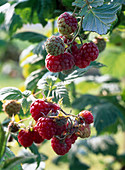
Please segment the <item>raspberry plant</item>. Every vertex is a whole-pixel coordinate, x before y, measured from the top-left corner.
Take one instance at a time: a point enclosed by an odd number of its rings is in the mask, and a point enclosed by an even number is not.
[[[36,43],[38,44],[32,45],[23,51],[20,57],[20,64],[23,69],[28,64],[37,69],[30,72],[25,81],[25,91],[21,91],[20,89],[13,87],[7,87],[0,89],[0,99],[3,104],[3,111],[8,114],[8,118],[0,123],[0,150],[1,148],[0,159],[4,162],[0,164],[0,168],[6,168],[10,169],[14,164],[27,163],[32,159],[37,162],[37,169],[39,166],[41,161],[48,159],[45,155],[39,152],[37,144],[42,145],[48,140],[51,140],[51,147],[56,154],[61,156],[71,152],[74,145],[78,147],[80,146],[80,142],[87,147],[92,150],[92,145],[94,137],[88,139],[89,143],[82,139],[90,137],[91,131],[91,124],[93,123],[97,133],[97,135],[106,132],[117,122],[116,129],[118,125],[123,126],[124,117],[117,107],[102,97],[96,96],[88,96],[84,95],[79,98],[74,92],[75,86],[74,82],[78,78],[82,78],[87,71],[93,68],[99,68],[104,66],[102,63],[98,62],[99,53],[103,51],[106,45],[104,39],[99,37],[102,35],[111,33],[117,24],[119,24],[118,19],[119,15],[124,11],[123,7],[125,4],[124,0],[122,1],[116,0],[112,1],[108,0],[83,0],[74,0],[70,6],[66,1],[55,0],[43,1],[45,0],[31,1],[21,1],[23,2],[5,1],[11,4],[15,3],[14,11],[7,26],[4,21],[8,14],[4,9],[0,14],[1,18],[0,23],[9,34],[10,38],[19,39],[23,41],[27,40],[32,43]],[[29,154],[28,156],[14,156],[6,160],[5,161],[5,156],[8,151],[7,143],[8,135],[10,135],[18,142],[19,146],[28,147],[33,154]],[[52,36],[48,37],[44,34],[28,31],[30,32],[15,32],[22,27],[24,23],[41,23],[43,28],[51,18],[52,22]],[[74,154],[70,160],[70,169],[72,170],[74,165],[72,160],[80,165],[83,169],[88,169],[88,166],[81,163],[76,154]],[[117,147],[113,138],[101,137],[102,143],[108,143],[108,147],[110,144],[110,140],[114,145],[115,151],[109,154],[116,156]],[[80,110],[75,114],[65,111],[66,107],[74,108]],[[96,32],[100,36],[93,39],[90,36],[92,32]],[[29,16],[26,17],[26,8],[30,9]],[[58,32],[55,32],[55,22],[57,21]],[[109,118],[109,119],[105,121],[104,111]],[[91,105],[88,111],[84,109],[87,105]],[[5,2],[1,1],[0,5],[4,5]],[[95,152],[99,153],[100,147]],[[25,121],[29,120],[28,125]],[[74,89],[69,91],[68,88]],[[64,9],[64,4],[67,4]],[[94,107],[94,104],[99,107]]]

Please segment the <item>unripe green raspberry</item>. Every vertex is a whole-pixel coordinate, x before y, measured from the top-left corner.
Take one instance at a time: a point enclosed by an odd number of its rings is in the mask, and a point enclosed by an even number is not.
[[[105,51],[104,50],[106,47],[106,40],[105,42],[104,38],[100,37],[96,37],[94,41],[94,42],[97,46],[99,50],[99,52]]]
[[[58,25],[58,31],[63,35],[70,35],[70,34],[75,32],[77,30],[78,24],[76,18],[69,14],[69,13],[66,12],[62,14],[58,17],[57,23]]]
[[[52,37],[48,38],[45,44],[47,52],[52,55],[55,56],[57,56],[64,53],[65,47],[65,45],[62,39],[58,36],[50,36]]]
[[[13,113],[15,115],[20,111],[21,105],[18,101],[14,100],[10,100],[6,101],[3,105],[3,111],[4,111],[10,116],[8,117],[12,117]]]

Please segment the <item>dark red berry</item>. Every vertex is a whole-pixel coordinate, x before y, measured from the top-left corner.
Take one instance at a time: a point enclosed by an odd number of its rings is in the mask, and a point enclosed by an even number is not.
[[[75,63],[74,62],[74,58],[70,53],[66,52],[63,53],[65,54],[61,54],[57,56],[53,56],[48,54],[46,60],[46,67],[49,71],[54,72],[60,72],[64,70],[72,69]]]
[[[78,54],[74,54],[75,64],[77,67],[81,68],[85,68],[90,65],[90,61],[86,60],[84,56],[79,54],[78,52]]]
[[[37,120],[36,128],[39,133],[40,136],[42,136],[42,138],[49,140],[56,134],[57,129],[56,124],[53,120],[54,119],[49,118],[45,118],[41,117],[42,118],[39,118],[38,122]]]
[[[43,142],[44,140],[45,139],[41,137],[43,136],[40,136],[37,130],[37,129],[36,125],[33,129],[33,141],[38,144]]]
[[[23,130],[20,131],[18,135],[18,140],[21,145],[25,147],[28,147],[32,145],[33,141],[33,136],[31,131],[27,131],[23,129]]]
[[[59,105],[58,105],[54,103],[48,102],[42,99],[38,99],[36,100],[31,104],[30,108],[30,112],[32,115],[33,118],[35,118],[33,119],[37,121],[39,118],[45,115],[46,115],[51,111],[55,113],[60,109]]]
[[[84,110],[79,113],[79,117],[83,118],[85,122],[85,123],[89,124],[93,123],[93,116],[91,112],[86,110]],[[80,120],[82,121],[82,119]],[[84,122],[82,122],[82,123],[83,123]]]
[[[73,145],[77,139],[77,135],[75,133],[73,134],[72,134],[70,138],[72,142]]]
[[[53,149],[56,153],[56,154],[60,155],[64,155],[70,150],[72,142],[73,141],[69,138],[68,137],[63,140],[59,140],[58,138],[54,137],[53,137],[51,141],[51,145]]]
[[[58,17],[57,24],[59,32],[63,35],[68,35],[76,31],[78,24],[76,18],[75,18],[71,15],[68,13],[66,12],[62,14]]]
[[[80,50],[80,54],[79,54],[82,58],[83,56],[83,60],[90,61],[88,62],[96,60],[99,54],[99,51],[97,46],[92,42],[89,43],[86,43],[81,46]]]

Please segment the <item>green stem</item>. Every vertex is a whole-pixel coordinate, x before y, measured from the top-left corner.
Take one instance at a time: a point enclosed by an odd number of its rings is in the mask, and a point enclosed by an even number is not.
[[[51,22],[52,26],[52,35],[54,35],[55,31],[55,19]]]
[[[72,40],[69,44],[72,45],[72,44],[75,40],[76,38],[79,34],[82,26],[83,18],[82,16],[81,18],[79,28],[76,34]]]
[[[75,16],[75,13],[77,9],[77,8],[76,6],[73,12],[72,16]]]

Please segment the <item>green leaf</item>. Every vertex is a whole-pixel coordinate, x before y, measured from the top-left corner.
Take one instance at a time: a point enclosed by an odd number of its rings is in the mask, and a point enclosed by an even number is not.
[[[28,76],[25,82],[26,88],[28,90],[32,90],[36,88],[37,83],[41,78],[47,71],[46,69],[41,70],[40,68],[39,70],[37,70],[31,73],[29,77]]]
[[[108,155],[116,156],[118,148],[118,146],[115,140],[112,136],[100,136],[96,137],[93,137],[80,142],[79,145],[84,145],[87,149],[95,154],[99,154]]]
[[[23,41],[27,41],[26,40],[32,43],[40,42],[46,39],[47,37],[41,34],[34,32],[20,32],[22,33],[18,33],[13,36],[13,38],[15,38],[19,39]]]
[[[0,159],[1,159],[5,151],[6,144],[6,140],[5,133],[3,129],[1,123],[0,126]]]
[[[75,156],[70,160],[69,169],[70,170],[77,170],[75,169],[82,170],[86,170],[90,168],[87,164],[83,163]]]
[[[23,23],[19,15],[13,14],[13,15],[10,22],[9,29],[9,34],[11,35],[17,31],[17,29],[22,27],[23,25]]]
[[[99,103],[100,102],[98,97],[93,95],[85,94],[87,95],[83,95],[76,99],[75,100],[72,104],[72,107],[81,111],[81,110],[85,109],[85,107],[89,105],[93,106]]]
[[[53,14],[54,12],[55,9],[56,11],[56,0],[46,0],[48,1],[42,0],[38,0],[39,6],[38,10],[37,13],[38,11],[38,16],[40,21],[43,26],[47,25],[46,24],[46,20],[45,22],[46,17],[48,19],[54,18]]]
[[[117,14],[117,11],[121,9],[121,5],[116,3],[117,4],[104,4],[103,6],[95,8],[92,8],[87,11],[84,17],[82,25],[83,31],[93,31],[98,33],[99,34],[106,34],[109,29],[110,29],[111,23],[117,19],[116,12]],[[82,13],[81,15],[83,15]]]
[[[121,120],[121,122],[124,118],[121,112],[114,104],[106,102],[107,103],[99,104],[98,104],[91,108],[94,118],[94,125],[97,131],[97,134],[101,134],[100,133],[105,131],[108,132],[107,129],[115,123],[118,121],[116,120]]]
[[[125,151],[123,154],[117,155],[116,154],[115,160],[119,162],[121,163],[119,164],[125,165]]]
[[[75,78],[83,77],[86,72],[91,68],[94,67],[99,68],[104,66],[104,65],[98,62],[91,62],[91,64],[87,67],[83,69],[78,68],[66,77],[63,79],[66,81],[70,81],[68,82],[75,80],[77,79]]]
[[[37,169],[39,166],[40,162],[48,159],[48,157],[46,155],[42,154],[39,153],[37,146],[33,143],[29,148],[31,152],[37,156],[36,160],[37,162]]]
[[[22,95],[26,98],[30,96],[31,95],[31,91],[29,90],[24,90],[26,91],[22,92]]]
[[[0,6],[1,6],[8,2],[7,0],[0,0]]]
[[[0,90],[0,100],[17,100],[22,98],[22,94],[20,90],[18,88],[12,87],[6,87],[1,89]]]
[[[105,0],[97,0],[91,1],[93,0],[88,0],[88,3],[90,3],[91,7],[95,7],[103,5],[104,1]],[[76,6],[82,8],[86,5],[86,6],[89,5],[85,2],[87,1],[75,0],[76,1],[71,4],[74,6]],[[87,6],[87,8],[88,8],[88,7]]]
[[[5,160],[9,159],[7,158],[11,158],[15,157],[14,153],[7,147],[6,147],[4,155],[1,162],[0,161],[0,166],[1,168],[4,164]],[[12,167],[12,170],[22,170],[22,169],[21,165],[14,165],[16,166]]]
[[[5,40],[1,40],[0,38],[0,48],[6,45],[6,41]]]
[[[44,59],[46,57],[47,53],[45,48],[44,41],[43,41],[38,44],[37,45],[33,50],[33,54],[34,53],[38,55],[42,55]]]
[[[83,6],[87,3],[84,1],[78,0],[74,0],[76,1],[72,3],[73,6],[77,6],[78,7],[83,8]]]
[[[24,114],[29,113],[30,113],[30,106],[32,101],[28,101],[27,98],[23,98],[21,102],[22,107]]]
[[[66,154],[62,156],[59,156],[55,157],[52,161],[55,165],[59,165],[61,163],[59,162],[65,163],[69,163],[68,155]]]
[[[113,0],[113,3],[120,3],[125,5],[125,0]]]
[[[38,82],[37,84],[38,88],[38,89],[42,89],[42,91],[43,91],[45,96],[47,96],[49,91],[50,91],[50,94],[55,87],[52,86],[54,86],[57,79],[57,75],[59,75],[57,73],[47,72]]]
[[[20,15],[20,16],[25,24],[27,23],[31,23],[35,24],[39,23],[39,19],[38,18],[36,9],[37,10],[39,6],[39,5],[38,1],[34,0],[24,0],[26,1],[17,2],[16,7],[15,5],[15,10],[16,14]]]
[[[36,159],[36,155],[30,155],[32,156],[27,157],[29,156],[24,157],[26,156],[13,157],[8,159],[4,161],[2,165],[0,165],[0,168],[6,170],[10,169],[17,165],[21,163],[25,163],[29,161],[31,159]]]
[[[54,96],[54,101],[57,102],[61,99],[64,99],[62,100],[64,105],[66,106],[70,106],[70,103],[69,94],[64,84],[62,83],[59,83],[55,84],[55,86],[56,87],[52,92],[52,96]]]
[[[5,18],[5,14],[4,13],[0,13],[0,24],[2,24],[3,23]]]
[[[38,60],[38,58],[43,59],[39,57],[35,54],[36,55],[33,55],[27,58],[22,62],[20,66],[22,67],[26,65],[27,64],[33,64],[34,62],[34,60]]]

